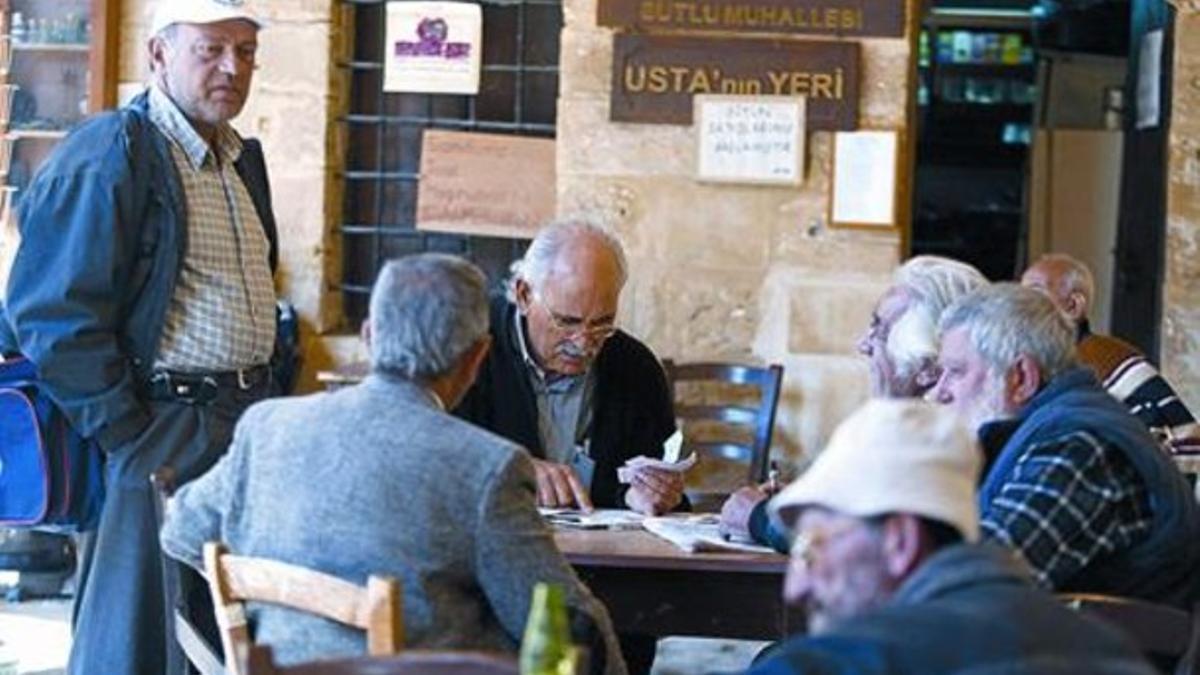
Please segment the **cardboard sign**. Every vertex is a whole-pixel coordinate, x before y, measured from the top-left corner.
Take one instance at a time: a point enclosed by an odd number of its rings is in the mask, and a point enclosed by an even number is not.
[[[610,119],[617,122],[639,122],[691,125],[694,94],[755,95],[805,97],[809,130],[851,130],[857,127],[859,92],[859,44],[848,42],[706,38],[615,34]]]
[[[479,89],[482,24],[481,8],[479,4],[456,2],[404,2],[387,3],[387,16],[383,91],[390,92],[477,94]]]
[[[697,134],[698,181],[798,185],[802,182],[805,133],[804,115],[805,98],[791,97],[697,95],[695,99],[695,126]]]
[[[906,0],[599,0],[597,16],[598,25],[640,31],[651,31],[663,29],[743,32],[764,32],[780,34],[812,34],[845,37],[903,37],[906,29]]]
[[[555,145],[554,140],[521,136],[433,130],[424,130],[417,210],[417,229],[524,239],[530,239],[555,215]]]

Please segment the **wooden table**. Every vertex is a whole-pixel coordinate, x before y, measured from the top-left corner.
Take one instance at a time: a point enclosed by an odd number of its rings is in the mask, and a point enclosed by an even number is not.
[[[804,628],[800,614],[786,610],[782,600],[782,585],[788,558],[775,554],[723,553],[687,553],[646,531],[564,530],[555,531],[555,542],[584,582],[608,608],[618,631],[658,636],[683,635],[768,640],[779,639]]]

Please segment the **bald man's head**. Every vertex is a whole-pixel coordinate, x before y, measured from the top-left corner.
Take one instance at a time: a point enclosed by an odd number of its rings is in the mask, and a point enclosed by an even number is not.
[[[1086,319],[1094,293],[1094,282],[1090,269],[1081,261],[1065,254],[1048,254],[1040,258],[1026,270],[1021,279],[1021,285],[1044,292],[1064,314],[1077,324]]]

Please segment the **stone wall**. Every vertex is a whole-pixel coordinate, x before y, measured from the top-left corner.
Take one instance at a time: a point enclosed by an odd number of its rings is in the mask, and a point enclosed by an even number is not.
[[[1170,135],[1170,164],[1168,190],[1168,219],[1162,343],[1162,364],[1164,372],[1193,411],[1200,411],[1200,2],[1190,0],[1177,3],[1174,64],[1173,107]]]
[[[866,368],[854,351],[854,340],[867,324],[873,304],[898,261],[901,242],[896,234],[828,228],[832,134],[810,133],[806,178],[800,188],[700,184],[695,181],[694,131],[691,127],[609,122],[609,102],[613,30],[596,27],[596,0],[567,0],[562,38],[560,99],[558,109],[558,191],[560,216],[584,214],[615,227],[627,246],[633,274],[622,301],[622,324],[646,341],[660,356],[683,360],[729,360],[784,364],[785,380],[776,432],[775,453],[797,463],[821,447],[834,425],[866,396]],[[906,39],[862,40],[860,129],[906,129],[910,118],[909,84],[912,47]]]

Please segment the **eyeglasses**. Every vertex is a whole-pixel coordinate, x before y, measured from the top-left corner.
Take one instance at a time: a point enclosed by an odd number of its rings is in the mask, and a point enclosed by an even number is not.
[[[598,341],[605,341],[616,332],[616,327],[611,319],[589,326],[580,319],[572,317],[565,317],[553,312],[537,292],[530,295],[534,302],[542,307],[554,329],[570,339],[582,337]]]
[[[796,533],[790,548],[790,555],[792,559],[800,561],[808,569],[814,565],[823,549],[833,541],[857,529],[864,524],[856,520],[848,520],[829,528],[807,530]]]
[[[236,62],[254,68],[257,55],[257,44],[250,43],[230,44],[216,41],[200,40],[191,45],[191,51],[202,63],[209,64],[217,62],[224,58],[226,52],[231,50]]]

